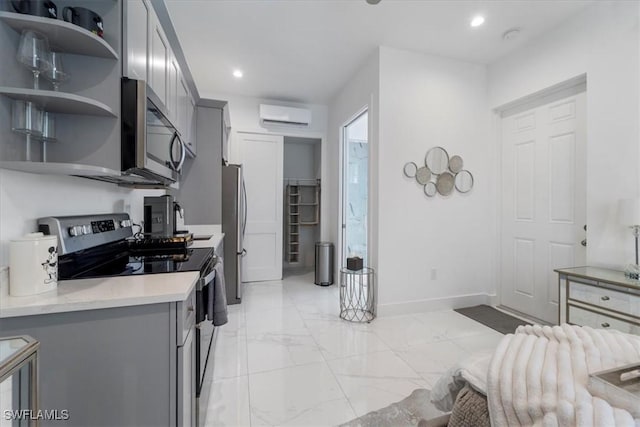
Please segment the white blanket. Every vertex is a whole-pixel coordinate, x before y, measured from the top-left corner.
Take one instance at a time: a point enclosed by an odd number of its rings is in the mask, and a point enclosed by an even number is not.
[[[457,395],[464,387],[467,384],[471,385],[475,390],[485,395],[487,394],[487,374],[491,360],[493,355],[493,351],[475,353],[468,357],[457,362],[444,373],[434,385],[431,391],[431,403],[438,409],[444,412],[450,412],[454,405]]]
[[[490,365],[487,381],[487,393],[492,426],[640,426],[640,419],[634,419],[627,410],[613,407],[604,400],[590,394],[587,388],[588,374],[640,361],[640,337],[613,331],[581,327],[564,324],[560,326],[519,326],[515,334],[506,335],[497,347]]]

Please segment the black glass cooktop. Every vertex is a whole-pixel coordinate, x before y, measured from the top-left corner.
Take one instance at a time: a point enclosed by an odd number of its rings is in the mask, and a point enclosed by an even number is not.
[[[72,279],[123,276],[144,274],[167,273],[194,271],[201,271],[213,255],[213,248],[196,248],[170,252],[164,251],[152,252],[146,251],[142,253],[128,250],[110,254],[110,256],[99,255],[92,255],[93,259],[88,262],[86,253],[84,258],[80,256],[69,259],[60,260],[60,279]]]

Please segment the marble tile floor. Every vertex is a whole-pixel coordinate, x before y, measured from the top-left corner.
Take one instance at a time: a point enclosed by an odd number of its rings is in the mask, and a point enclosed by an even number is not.
[[[490,350],[496,346],[503,335],[452,310],[399,316],[377,318],[370,324],[349,323],[339,318],[339,286],[321,287],[313,285],[313,273],[287,277],[281,281],[254,283],[244,286],[243,304],[229,307],[229,323],[220,328],[215,345],[213,377],[214,381],[208,404],[205,426],[330,426],[342,423],[405,398],[416,388],[430,388],[444,371],[456,361],[475,351]]]

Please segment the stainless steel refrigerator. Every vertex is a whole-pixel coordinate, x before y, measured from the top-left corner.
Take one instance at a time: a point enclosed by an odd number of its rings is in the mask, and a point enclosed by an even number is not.
[[[222,231],[225,235],[224,240],[224,262],[227,304],[237,304],[241,302],[242,292],[242,261],[246,252],[243,246],[247,215],[246,192],[243,177],[242,165],[230,165],[223,166],[222,171]]]

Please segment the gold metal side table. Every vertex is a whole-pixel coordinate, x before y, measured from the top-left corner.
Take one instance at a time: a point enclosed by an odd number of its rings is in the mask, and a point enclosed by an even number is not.
[[[20,385],[18,393],[12,393],[12,398],[17,397],[17,402],[12,402],[11,408],[2,407],[2,418],[12,414],[19,414],[17,418],[12,418],[15,425],[21,426],[25,425],[38,426],[40,421],[37,416],[39,408],[38,375],[38,353],[40,342],[27,335],[0,338],[0,384],[10,377],[17,375],[15,382]],[[29,368],[27,375],[22,371],[25,367]],[[29,408],[25,411],[25,407]]]

